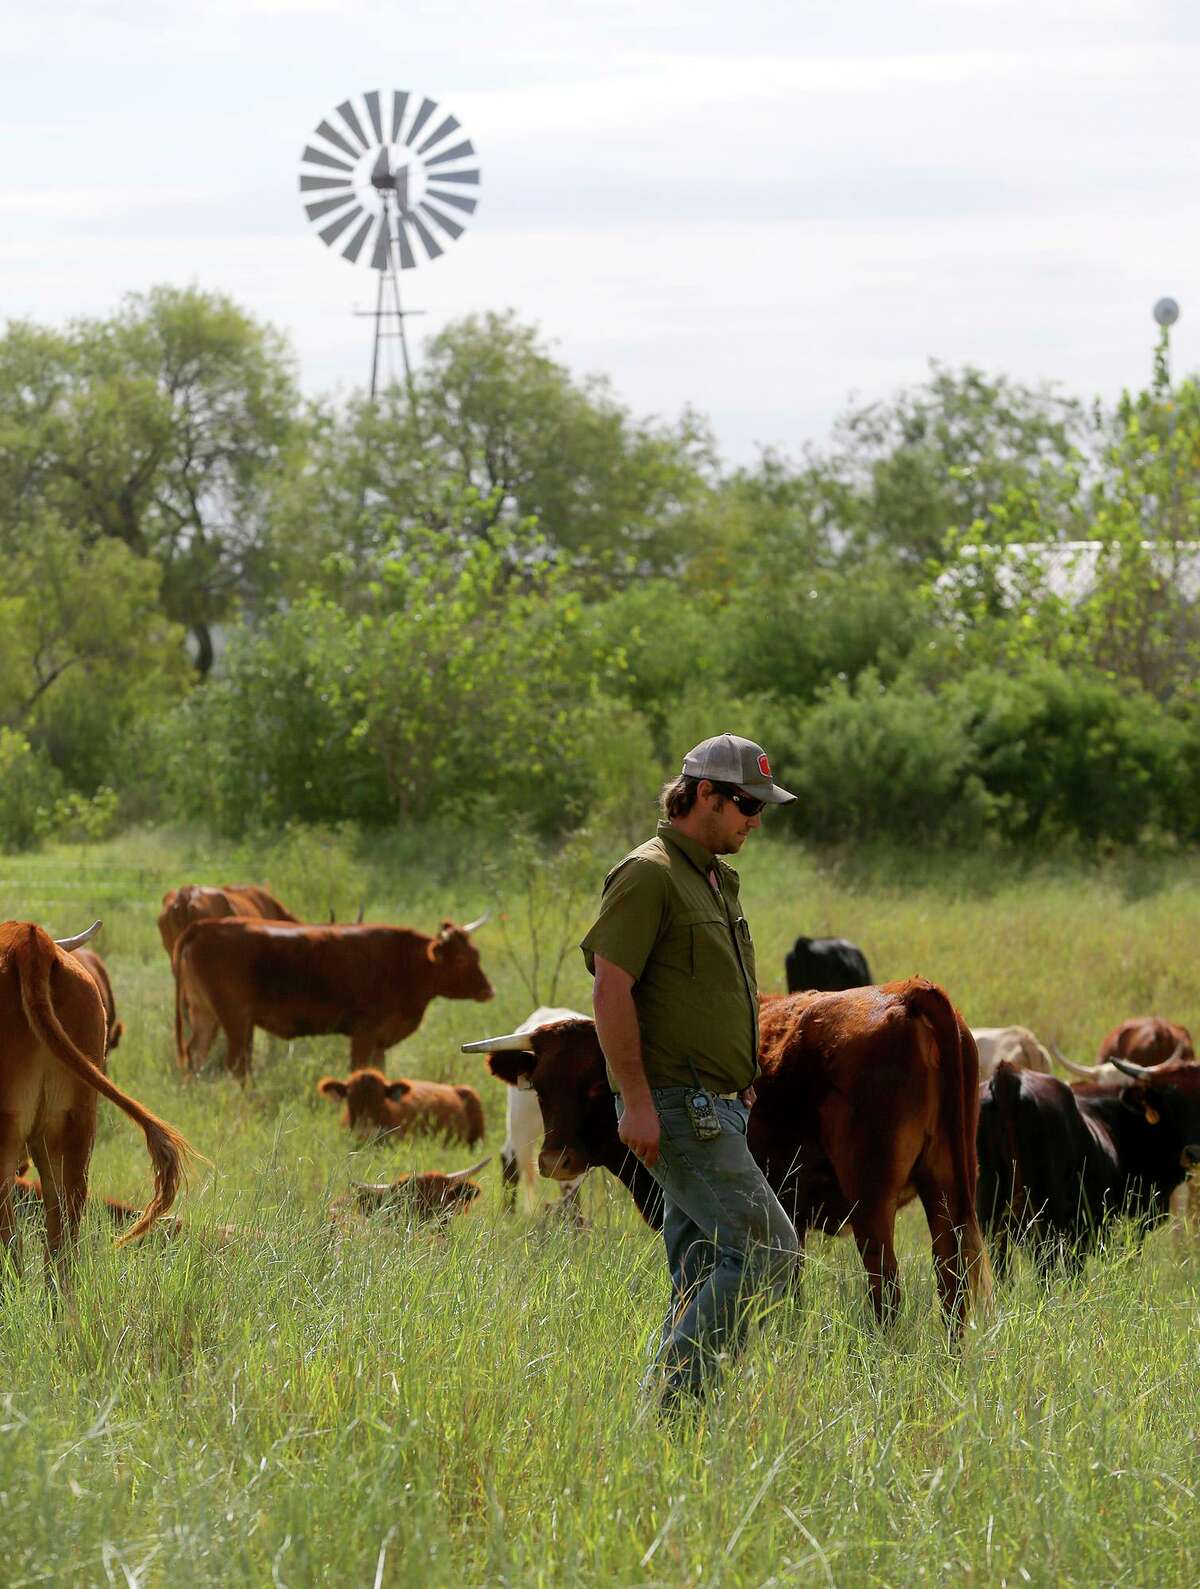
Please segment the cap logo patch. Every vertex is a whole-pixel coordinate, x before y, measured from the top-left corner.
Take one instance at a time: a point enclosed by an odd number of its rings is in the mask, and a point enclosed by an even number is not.
[[[770,778],[772,775],[767,755],[765,753],[758,756],[758,765],[760,773],[765,777]]]

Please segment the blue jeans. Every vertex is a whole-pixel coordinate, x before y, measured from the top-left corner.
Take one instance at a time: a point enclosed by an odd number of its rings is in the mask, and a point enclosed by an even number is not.
[[[794,1227],[749,1152],[746,1137],[749,1108],[739,1100],[715,1099],[721,1135],[703,1142],[696,1137],[684,1101],[693,1087],[651,1089],[661,1128],[659,1157],[650,1172],[665,1193],[663,1234],[672,1291],[671,1308],[663,1324],[651,1374],[670,1401],[687,1392],[700,1393],[716,1371],[720,1353],[734,1354],[744,1342],[750,1308],[779,1298],[796,1271],[799,1246]],[[618,1096],[615,1107],[620,1120],[624,1104]]]

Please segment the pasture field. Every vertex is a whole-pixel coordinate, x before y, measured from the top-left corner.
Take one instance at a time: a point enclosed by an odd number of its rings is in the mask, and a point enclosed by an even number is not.
[[[596,1172],[586,1188],[591,1228],[577,1237],[537,1211],[502,1216],[497,1161],[482,1173],[486,1196],[443,1234],[373,1226],[335,1238],[325,1210],[350,1177],[381,1179],[402,1168],[460,1167],[478,1154],[430,1144],[354,1150],[314,1081],[346,1067],[343,1039],[256,1044],[255,1085],[245,1094],[217,1068],[185,1086],[174,1070],[169,969],[153,923],[164,888],[184,881],[263,882],[300,914],[401,921],[431,932],[444,914],[465,920],[487,903],[472,842],[459,834],[356,848],[348,836],[294,833],[255,850],[222,849],[188,834],[134,833],[102,845],[0,859],[0,909],[67,935],[104,916],[100,939],[126,1029],[112,1074],[210,1157],[177,1207],[189,1226],[182,1238],[116,1250],[103,1217],[89,1212],[69,1302],[52,1317],[33,1233],[26,1233],[24,1276],[9,1288],[0,1327],[0,1581],[7,1585],[625,1585],[1192,1584],[1200,1579],[1200,1263],[1163,1232],[1138,1252],[1120,1230],[1078,1283],[1041,1292],[1024,1264],[954,1352],[938,1325],[924,1224],[913,1209],[901,1219],[903,1314],[886,1336],[868,1320],[861,1268],[851,1242],[813,1239],[801,1294],[768,1316],[701,1421],[666,1433],[638,1410],[643,1351],[666,1303],[660,1243],[638,1223],[622,1190]],[[764,988],[782,986],[782,957],[797,931],[842,933],[861,943],[879,980],[919,971],[943,983],[974,1025],[1021,1021],[1083,1060],[1121,1017],[1150,1010],[1193,1025],[1200,1021],[1200,858],[1104,863],[901,855],[823,865],[802,850],[757,836],[739,862]],[[508,921],[483,927],[476,938],[498,995],[491,1005],[434,1003],[419,1033],[389,1054],[389,1071],[474,1082],[484,1096],[492,1152],[503,1137],[504,1091],[458,1043],[512,1028],[531,1005],[500,928],[525,957],[524,917],[499,876]],[[141,1199],[150,1185],[142,1139],[130,1121],[102,1104],[92,1191]],[[586,1009],[588,978],[571,954],[556,997]],[[596,845],[593,887],[620,849]],[[242,1233],[222,1247],[213,1227],[229,1222]]]

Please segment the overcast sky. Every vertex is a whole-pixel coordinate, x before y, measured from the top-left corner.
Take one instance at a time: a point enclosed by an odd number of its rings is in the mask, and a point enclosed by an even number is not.
[[[849,400],[875,400],[921,378],[931,357],[1104,397],[1149,377],[1154,299],[1169,291],[1183,303],[1174,343],[1175,370],[1194,369],[1200,349],[1200,116],[1200,7],[1163,0],[509,0],[42,0],[1,0],[0,65],[3,74],[0,275],[4,315],[50,322],[113,311],[124,293],[164,282],[220,289],[288,334],[306,391],[319,394],[366,383],[369,353],[373,274],[325,248],[301,209],[297,177],[302,146],[339,101],[372,88],[427,94],[459,118],[481,157],[480,206],[465,235],[440,259],[402,277],[417,340],[464,312],[509,308],[540,327],[575,372],[603,371],[637,414],[673,416],[689,402],[710,417],[726,458],[749,462],[758,446],[820,442]]]

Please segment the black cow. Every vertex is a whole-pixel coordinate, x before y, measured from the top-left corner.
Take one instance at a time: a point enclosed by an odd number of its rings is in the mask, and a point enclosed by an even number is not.
[[[785,960],[788,993],[811,990],[824,991],[842,991],[871,984],[873,980],[863,952],[848,940],[837,938],[811,938],[800,936]]]
[[[982,1089],[978,1132],[979,1180],[977,1206],[997,1273],[1004,1273],[1013,1241],[1028,1244],[1043,1274],[1059,1263],[1077,1271],[1109,1221],[1122,1216],[1134,1219],[1143,1234],[1168,1216],[1170,1195],[1186,1176],[1185,1150],[1200,1138],[1200,1065],[1174,1058],[1149,1069],[1118,1060],[1119,1068],[1133,1079],[1126,1084],[1085,1084],[1072,1089],[1055,1077],[1016,1068],[1004,1060]]]

